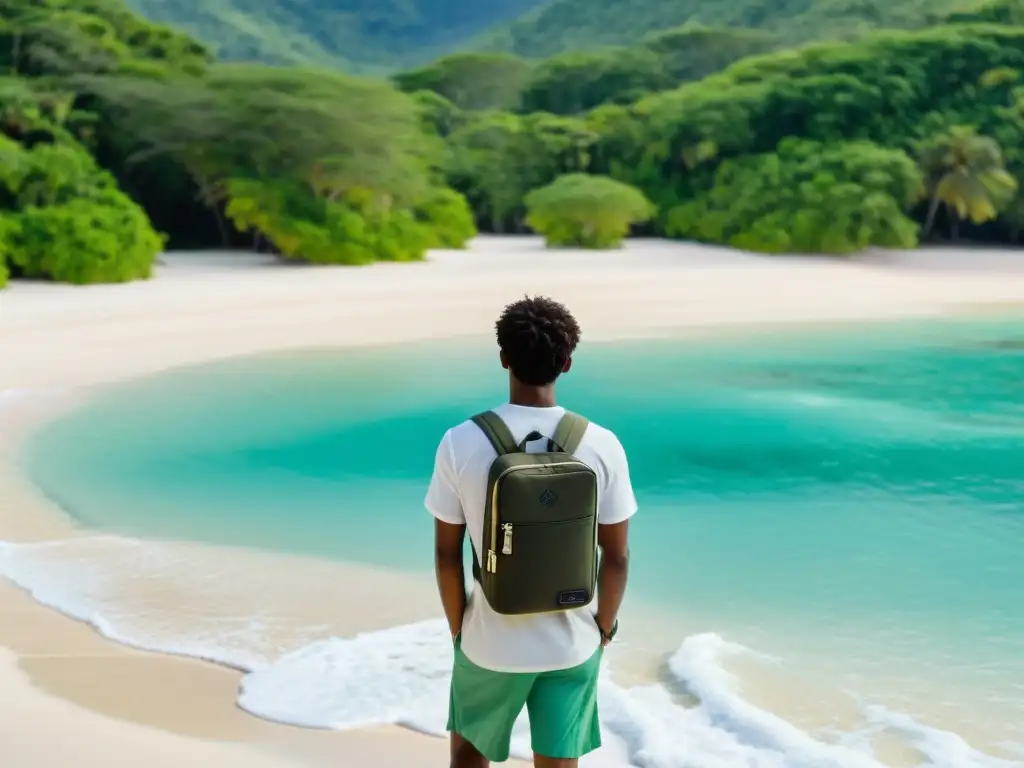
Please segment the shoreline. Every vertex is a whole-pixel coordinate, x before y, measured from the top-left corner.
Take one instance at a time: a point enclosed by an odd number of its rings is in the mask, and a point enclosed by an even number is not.
[[[471,253],[440,253],[435,263],[320,271],[271,266],[241,254],[231,266],[188,265],[193,256],[168,256],[168,265],[149,283],[81,289],[62,286],[16,285],[0,296],[0,360],[10,361],[0,373],[0,541],[35,542],[79,538],[93,533],[39,494],[20,471],[19,447],[31,431],[76,405],[92,389],[178,367],[252,354],[461,337],[467,327],[487,329],[502,305],[525,292],[550,292],[577,312],[589,340],[705,335],[709,329],[729,334],[785,328],[975,314],[1024,308],[1024,272],[938,271],[859,263],[761,259],[732,254],[725,265],[704,261],[708,248],[659,243],[655,253],[578,254],[540,253],[531,238],[484,238]],[[238,687],[239,672],[181,657],[131,650],[101,636],[94,628],[39,605],[0,576],[0,679],[28,706],[62,705],[64,721],[81,724],[100,717],[123,738],[151,742],[151,750],[211,749],[196,765],[208,765],[221,741],[235,742],[272,766],[325,764],[345,754],[415,766],[445,759],[445,742],[393,727],[364,731],[318,732],[275,725],[243,713],[226,693]],[[4,763],[17,768],[50,753],[41,741]],[[395,621],[374,622],[366,610],[354,630]],[[176,684],[154,707],[153,691]],[[26,734],[12,733],[0,743],[17,744]],[[666,254],[679,253],[682,263],[666,263]],[[24,392],[5,403],[2,394]],[[61,353],[48,359],[42,349]]]
[[[50,723],[45,730],[0,727],[0,760],[13,768],[34,768],[41,760],[69,760],[82,750],[117,758],[118,764],[133,762],[168,768],[238,764],[260,768],[293,768],[333,764],[342,754],[403,765],[427,756],[438,765],[447,760],[446,742],[392,726],[349,731],[321,731],[278,724],[247,713],[236,705],[244,670],[225,663],[186,654],[138,647],[108,636],[86,618],[74,616],[39,599],[32,592],[0,573],[0,682],[11,708],[0,707],[2,724],[23,724],[25,708]],[[19,406],[0,407],[0,545],[89,541],[98,535],[46,497],[17,470],[20,447],[33,431],[82,404],[82,397],[59,396],[47,403],[25,397]],[[377,576],[374,569],[344,566],[353,578]],[[48,734],[58,723],[63,736],[56,745]],[[379,621],[352,628],[355,632],[375,628]]]

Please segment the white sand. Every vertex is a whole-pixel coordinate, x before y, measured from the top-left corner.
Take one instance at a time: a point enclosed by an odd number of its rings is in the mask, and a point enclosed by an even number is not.
[[[138,284],[84,288],[18,283],[0,294],[0,540],[33,541],[73,537],[82,531],[38,496],[18,473],[15,448],[29,429],[74,404],[89,388],[182,365],[271,350],[394,342],[488,332],[502,305],[526,293],[544,293],[565,301],[581,321],[586,339],[653,335],[668,329],[880,319],[1024,307],[1024,255],[992,250],[879,254],[853,262],[817,259],[760,259],[725,250],[641,240],[613,253],[545,252],[533,238],[480,238],[469,252],[440,252],[430,263],[330,269],[282,265],[263,257],[240,254],[169,255],[155,280]],[[394,729],[344,734],[316,733],[262,723],[233,707],[238,673],[191,661],[132,651],[103,640],[90,629],[36,606],[22,593],[0,581],[0,764],[6,768],[107,765],[124,766],[443,765],[445,743]],[[341,588],[297,603],[296,611],[332,611],[335,631],[353,631],[439,613],[431,583],[417,584],[424,597],[408,610],[384,616]],[[294,603],[296,586],[313,570],[330,568],[335,584],[358,579],[358,568],[284,558],[270,571],[263,600]],[[166,602],[166,615],[187,622],[167,588],[141,578],[128,594]],[[217,553],[196,548],[199,560]],[[111,557],[99,547],[91,557]]]

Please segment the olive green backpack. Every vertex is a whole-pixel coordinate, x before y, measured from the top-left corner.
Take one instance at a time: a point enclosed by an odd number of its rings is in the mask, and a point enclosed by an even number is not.
[[[588,605],[595,596],[597,576],[597,477],[592,468],[573,457],[590,422],[567,411],[548,442],[547,452],[525,453],[525,444],[544,437],[533,431],[518,445],[503,420],[491,410],[473,417],[473,421],[485,434],[498,454],[489,471],[483,532],[483,569],[474,547],[472,571],[493,611],[505,615],[532,614],[567,610]]]

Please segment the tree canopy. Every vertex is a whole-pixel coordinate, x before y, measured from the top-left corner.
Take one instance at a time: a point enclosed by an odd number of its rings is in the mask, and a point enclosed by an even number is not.
[[[538,0],[320,0],[269,0],[260,4],[238,0],[206,0],[202,3],[183,3],[172,0],[130,0],[133,7],[150,19],[175,25],[215,48],[219,57],[226,61],[256,61],[277,65],[338,67],[353,73],[372,74],[424,63],[437,56],[453,52],[490,26],[532,8]]]
[[[671,235],[712,243],[720,243],[751,251],[843,254],[857,252],[869,246],[908,248],[917,244],[917,227],[904,213],[915,201],[921,189],[921,175],[913,160],[903,152],[860,141],[827,145],[796,139],[783,140],[776,152],[727,160],[717,167],[711,189],[669,211],[667,229]]]
[[[814,0],[796,3],[764,2],[760,0],[690,0],[686,3],[666,0],[554,0],[536,6],[533,10],[497,25],[482,36],[478,45],[485,49],[505,51],[529,58],[542,58],[566,51],[634,43],[651,33],[687,24],[701,24],[718,27],[758,29],[777,34],[785,44],[828,39],[850,40],[879,28],[914,29],[941,22],[947,13],[982,3],[969,0]]]
[[[469,50],[505,51],[532,60],[567,52],[638,43],[647,35],[682,25],[703,25],[740,30],[763,30],[780,34],[783,44],[826,39],[849,39],[877,28],[917,28],[941,22],[950,10],[969,14],[982,0],[805,0],[797,4],[751,0],[503,0],[270,0],[258,4],[236,0],[206,0],[201,4],[162,0],[131,0],[132,8],[151,20],[176,26],[215,50],[220,59],[286,65],[337,67],[356,74],[381,74],[423,65],[433,59]],[[1004,17],[983,19],[1008,23]]]
[[[692,239],[768,252],[851,252],[870,246],[911,247],[921,239],[966,236],[976,240],[1016,241],[1024,221],[1024,26],[1018,26],[1020,0],[1008,0],[931,19],[926,29],[876,31],[847,40],[787,47],[793,34],[773,22],[761,30],[687,25],[651,34],[630,45],[558,54],[547,60],[527,61],[508,54],[462,53],[386,78],[360,78],[324,69],[221,63],[185,34],[137,18],[115,0],[0,0],[0,57],[9,73],[0,79],[2,273],[82,282],[146,277],[164,237],[170,247],[247,247],[272,251],[287,259],[350,264],[421,258],[429,247],[460,247],[479,230],[501,233],[539,231],[552,242],[612,243],[636,224],[644,234]],[[920,6],[877,7],[877,24],[896,24],[897,10]],[[705,16],[712,23],[727,20],[725,6]]]
[[[147,277],[163,242],[149,220],[176,231],[204,227],[197,211],[215,222],[211,229],[222,244],[248,244],[269,248],[287,258],[329,263],[367,263],[371,261],[420,258],[431,244],[460,247],[476,232],[467,205],[445,184],[439,168],[444,154],[441,139],[425,127],[418,103],[382,81],[355,78],[331,71],[212,64],[204,47],[161,27],[150,27],[119,6],[105,2],[70,12],[59,2],[38,12],[26,3],[7,12],[8,63],[18,76],[0,81],[0,149],[4,158],[0,202],[5,221],[2,236],[4,274],[79,282],[108,282]],[[42,48],[40,42],[72,41]]]
[[[756,30],[712,28],[692,24],[650,35],[638,44],[568,52],[534,63],[508,54],[470,53],[448,56],[428,66],[396,74],[392,79],[402,90],[431,92],[465,110],[505,109],[521,113],[544,112],[563,115],[579,114],[606,103],[628,104],[642,97],[719,71],[743,57],[775,48],[780,44],[777,36]]]
[[[533,229],[544,236],[549,246],[576,246],[595,249],[609,248],[619,246],[632,225],[648,221],[654,212],[651,204],[638,189],[609,178],[578,173],[560,176],[550,184],[532,191],[526,196],[527,222]]]
[[[518,105],[523,87],[530,76],[532,68],[530,64],[517,57],[505,54],[467,53],[448,56],[422,68],[395,74],[392,79],[400,89],[407,92],[430,91],[444,98],[461,109],[476,110],[514,108]]]

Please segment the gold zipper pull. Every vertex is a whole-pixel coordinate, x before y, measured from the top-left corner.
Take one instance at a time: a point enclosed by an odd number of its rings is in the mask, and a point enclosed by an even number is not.
[[[497,558],[495,552],[489,549],[488,554],[487,570],[493,573],[496,573],[496,568]]]
[[[503,524],[504,536],[502,552],[503,555],[512,555],[512,539],[513,527],[511,523]]]

